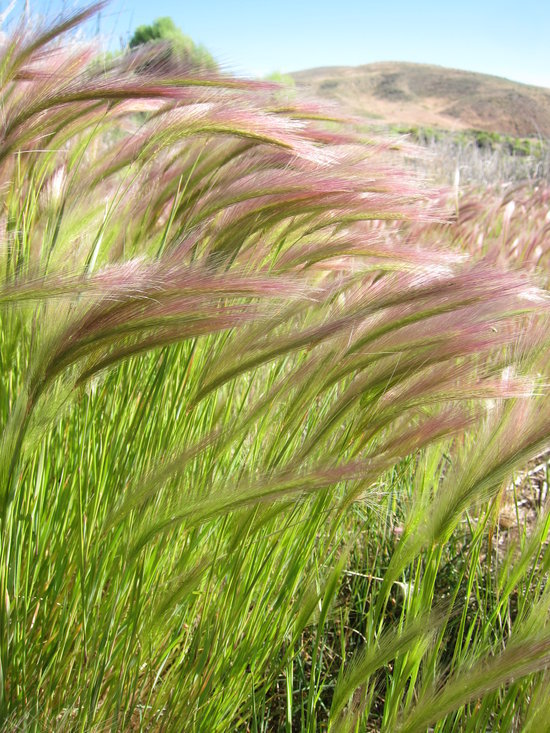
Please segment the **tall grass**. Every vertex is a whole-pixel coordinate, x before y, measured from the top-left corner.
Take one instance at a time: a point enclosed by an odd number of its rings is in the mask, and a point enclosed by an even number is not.
[[[97,6],[62,19],[55,27],[15,32],[2,50],[1,226],[0,661],[0,718],[5,731],[196,730],[404,730],[542,729],[550,645],[547,623],[548,512],[503,552],[494,536],[495,517],[514,473],[547,448],[550,429],[545,391],[548,300],[542,283],[510,262],[468,255],[441,223],[446,212],[403,171],[395,169],[385,145],[359,139],[312,106],[283,103],[273,86],[184,68],[169,73],[149,63],[147,49],[102,65],[90,51],[58,39],[97,10]]]
[[[445,185],[456,185],[457,181],[463,187],[492,187],[498,184],[505,185],[516,185],[528,182],[532,187],[550,181],[550,145],[547,139],[516,139],[493,133],[487,133],[482,131],[446,132],[413,127],[396,131],[409,136],[421,146],[425,154],[419,158],[409,160],[413,165]]]

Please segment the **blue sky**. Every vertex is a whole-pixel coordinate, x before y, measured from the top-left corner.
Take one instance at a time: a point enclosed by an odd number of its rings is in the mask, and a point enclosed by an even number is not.
[[[421,62],[499,75],[522,82],[550,86],[550,0],[525,0],[521,2],[489,2],[466,0],[457,3],[422,0],[375,0],[298,0],[221,2],[217,0],[113,0],[101,16],[101,32],[115,46],[138,25],[151,22],[159,16],[171,16],[184,32],[205,45],[224,66],[239,73],[263,75],[276,70],[285,72],[318,66],[339,65],[354,65],[387,60]],[[54,12],[75,6],[71,0],[29,0],[31,9]],[[5,8],[8,0],[1,0],[0,5]]]

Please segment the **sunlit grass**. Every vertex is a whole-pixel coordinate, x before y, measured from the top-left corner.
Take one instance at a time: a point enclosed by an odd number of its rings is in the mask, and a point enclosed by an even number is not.
[[[94,10],[64,20],[57,29],[16,34],[3,45],[2,70],[0,361],[0,718],[5,731],[194,730],[442,730],[538,730],[548,696],[544,677],[550,651],[547,623],[548,515],[545,502],[514,542],[498,543],[498,507],[509,498],[513,475],[547,450],[550,431],[546,393],[547,300],[541,262],[546,234],[540,223],[514,247],[484,247],[525,227],[498,203],[486,219],[471,204],[451,227],[446,206],[393,164],[388,145],[362,141],[344,127],[323,126],[323,111],[311,106],[280,107],[276,90],[265,84],[181,68],[181,73],[143,72],[147,49],[115,60],[107,70],[80,46],[50,44]]]

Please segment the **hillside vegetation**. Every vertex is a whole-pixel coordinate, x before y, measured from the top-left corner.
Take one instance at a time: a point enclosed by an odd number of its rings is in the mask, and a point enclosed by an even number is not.
[[[384,62],[352,67],[325,67],[299,71],[292,75],[301,91],[308,90],[318,97],[333,100],[353,114],[373,120],[391,123],[437,127],[450,130],[475,129],[501,133],[517,137],[539,137],[550,138],[550,89],[526,85],[498,77],[430,65],[396,62]]]

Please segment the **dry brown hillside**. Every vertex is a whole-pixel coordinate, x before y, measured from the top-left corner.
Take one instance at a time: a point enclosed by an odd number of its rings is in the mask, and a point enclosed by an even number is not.
[[[384,62],[355,67],[324,67],[292,73],[298,87],[308,87],[314,95],[337,101],[354,114],[380,121],[455,129],[471,128],[492,131],[519,137],[541,136],[550,139],[550,89],[526,85],[498,77],[429,65],[397,62]]]

